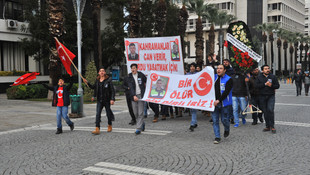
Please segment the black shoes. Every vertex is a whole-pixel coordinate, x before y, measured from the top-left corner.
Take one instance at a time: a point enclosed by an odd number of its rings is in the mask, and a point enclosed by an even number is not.
[[[209,121],[209,122],[213,122],[212,117]]]
[[[61,134],[63,132],[62,129],[63,128],[57,128],[57,130],[55,134]]]
[[[262,124],[264,122],[263,117],[259,117],[259,120]]]
[[[74,129],[74,123],[71,124],[73,125],[69,125],[71,131],[75,130]]]
[[[252,125],[257,125],[257,121],[253,120]]]
[[[271,130],[270,127],[267,127],[263,129],[263,132],[267,132]]]
[[[137,122],[133,120],[132,119],[130,123],[129,121],[129,125],[135,125],[136,123]]]
[[[192,133],[193,132],[195,127],[196,126],[192,126],[192,124],[189,129]]]
[[[224,136],[225,138],[229,136],[229,131],[224,131]]]
[[[235,124],[234,119],[230,119],[230,124]]]
[[[220,143],[221,139],[219,138],[215,138],[214,143],[215,144],[216,144]]]

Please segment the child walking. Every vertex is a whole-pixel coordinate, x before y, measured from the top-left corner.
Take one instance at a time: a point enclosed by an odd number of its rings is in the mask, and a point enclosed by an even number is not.
[[[43,84],[44,87],[52,91],[53,91],[53,97],[52,106],[57,107],[57,111],[56,115],[57,119],[57,129],[56,134],[60,134],[63,132],[62,129],[62,122],[61,117],[64,119],[70,128],[71,131],[73,131],[74,127],[74,123],[70,120],[67,114],[68,114],[68,107],[70,104],[69,94],[70,94],[69,90],[70,90],[73,84],[72,81],[72,76],[70,76],[70,83],[68,86],[64,85],[64,79],[62,78],[61,77],[58,81],[58,85],[56,86],[51,86],[51,87],[45,84]]]

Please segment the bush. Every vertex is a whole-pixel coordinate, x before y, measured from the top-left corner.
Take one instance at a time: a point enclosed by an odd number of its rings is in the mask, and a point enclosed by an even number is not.
[[[13,76],[13,72],[7,71],[0,71],[0,76]]]
[[[15,86],[11,87],[6,90],[8,100],[9,99],[20,99],[37,98],[46,98],[47,96],[48,90],[41,85],[39,84],[35,84],[31,85],[23,85]]]

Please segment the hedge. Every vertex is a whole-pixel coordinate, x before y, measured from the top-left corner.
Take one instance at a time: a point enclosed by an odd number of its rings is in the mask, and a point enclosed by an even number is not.
[[[10,99],[20,99],[37,98],[46,98],[47,96],[48,91],[47,89],[42,86],[44,85],[38,84],[35,84],[31,85],[23,85],[15,86],[11,87],[6,90],[7,98]]]

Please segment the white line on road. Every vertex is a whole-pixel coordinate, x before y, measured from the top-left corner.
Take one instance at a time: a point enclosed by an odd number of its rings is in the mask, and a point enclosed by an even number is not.
[[[89,171],[94,172],[107,174],[114,175],[122,174],[123,175],[142,175],[140,174],[132,173],[121,171],[114,170],[105,168],[97,167],[91,167],[93,166],[83,169],[85,171]]]
[[[275,105],[289,106],[303,106],[304,107],[305,106],[310,107],[310,105],[308,104],[297,104],[283,103],[275,103]]]
[[[139,173],[139,174],[158,175],[184,175],[182,174],[165,171],[152,169],[126,165],[114,163],[104,162],[100,162],[94,165],[100,167],[95,167],[93,166],[83,169],[85,171],[90,171],[104,173],[110,174],[106,172],[109,170],[115,171],[119,171],[119,175],[121,172],[125,174],[129,173],[134,174]],[[105,168],[100,168],[103,167]],[[118,170],[115,170],[116,169]]]

